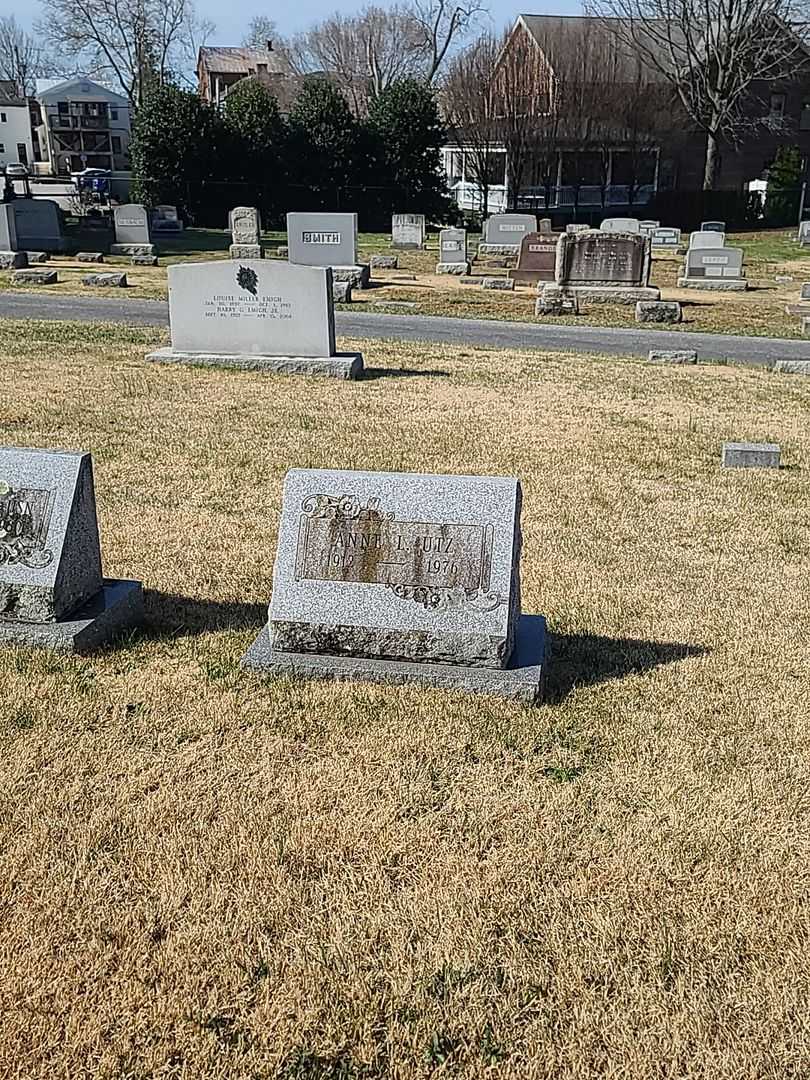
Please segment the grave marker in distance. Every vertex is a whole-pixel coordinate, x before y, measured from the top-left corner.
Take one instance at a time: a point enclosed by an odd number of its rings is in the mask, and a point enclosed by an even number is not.
[[[484,233],[478,250],[481,255],[517,255],[524,236],[537,231],[537,217],[529,214],[494,214],[484,222]]]
[[[467,244],[466,231],[462,229],[448,228],[440,231],[439,238],[440,260],[436,267],[436,274],[449,274],[459,276],[467,276],[470,272],[470,265],[467,255]]]
[[[0,642],[49,647],[58,651],[86,652],[140,621],[144,610],[141,583],[103,579],[91,459],[88,453],[70,451],[2,448],[0,452]]]
[[[232,241],[229,250],[230,259],[262,259],[264,255],[260,240],[260,222],[258,209],[254,207],[239,206],[229,211],[229,226]]]
[[[730,291],[744,291],[749,287],[743,269],[743,250],[739,248],[720,247],[716,248],[690,248],[686,255],[684,276],[678,279],[678,287],[685,288]]]
[[[124,204],[114,208],[115,243],[109,248],[112,255],[154,255],[155,251],[151,238],[149,213],[142,204]]]
[[[268,625],[242,660],[245,668],[262,673],[397,683],[411,682],[497,694],[532,704],[540,697],[545,649],[545,623],[541,617],[521,616],[519,571],[521,488],[516,478],[478,477],[293,469],[286,476]]]
[[[536,285],[540,281],[554,282],[558,236],[548,233],[535,232],[526,235],[522,241],[518,258],[517,268],[508,272],[508,277],[518,284]]]
[[[296,374],[316,374],[351,379],[361,376],[364,362],[360,353],[337,354],[335,347],[334,306],[330,268],[291,265],[277,260],[219,260],[202,263],[169,265],[168,270],[170,326],[172,346],[150,353],[146,359],[161,362],[177,362]]]
[[[426,232],[426,226],[425,215],[404,213],[392,215],[392,248],[396,250],[418,250],[424,247]]]

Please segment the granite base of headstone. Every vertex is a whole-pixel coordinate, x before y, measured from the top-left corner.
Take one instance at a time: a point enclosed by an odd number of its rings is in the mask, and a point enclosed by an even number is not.
[[[649,286],[651,259],[650,239],[638,233],[607,232],[600,230],[590,230],[561,235],[557,244],[555,282],[568,293],[586,302],[634,305],[640,301],[660,301],[660,289]]]
[[[520,614],[521,485],[515,478],[443,476],[294,469],[286,476],[268,623],[242,660],[242,667],[260,675],[367,681],[390,684],[417,683],[429,686],[492,694],[530,704],[540,700],[545,666],[545,619]]]
[[[26,268],[28,265],[28,260],[27,253],[20,251],[0,251],[0,269],[5,270],[13,270]]]
[[[336,282],[346,283],[352,288],[363,290],[370,288],[371,281],[370,266],[367,264],[356,264],[358,265],[346,266],[337,265],[331,267],[333,278]]]
[[[82,251],[77,253],[76,257],[76,261],[86,263],[104,263],[104,252],[86,252]]]
[[[781,452],[779,444],[743,442],[728,442],[723,444],[721,462],[723,468],[764,468],[779,469],[781,460]]]
[[[352,303],[352,286],[350,282],[346,281],[333,281],[332,286],[332,292],[334,303]]]
[[[99,272],[82,276],[82,282],[83,286],[92,287],[117,287],[126,288],[128,285],[126,273],[122,272]]]
[[[538,288],[538,297],[535,307],[535,315],[540,316],[550,316],[579,315],[579,300],[576,294],[570,293],[558,286],[549,284],[544,285],[540,284]]]
[[[264,258],[264,251],[261,245],[257,244],[243,244],[233,244],[229,245],[229,257],[232,260],[247,259],[260,259]]]
[[[270,260],[237,261],[219,260],[202,263],[170,265],[168,271],[171,347],[157,350],[147,356],[147,360],[290,374],[320,375],[355,380],[363,373],[363,359],[360,353],[337,354],[335,342],[333,280],[330,268],[302,266]]]
[[[158,257],[155,255],[137,254],[130,257],[130,265],[135,266],[157,267],[159,263]]]
[[[48,263],[50,260],[50,253],[43,251],[26,251],[25,254],[27,258],[29,265],[39,265]]]
[[[133,256],[154,256],[156,252],[154,243],[147,243],[139,244],[131,243],[123,244],[115,243],[110,246],[110,255],[118,257]]]
[[[682,311],[681,304],[676,301],[640,301],[636,303],[635,314],[635,320],[639,323],[678,323],[682,321]]]
[[[372,255],[370,261],[371,270],[375,269],[394,270],[398,269],[398,257],[391,255],[381,255]]]
[[[30,285],[41,286],[58,284],[58,272],[53,269],[44,270],[40,269],[29,268],[11,271],[11,283],[18,285]]]
[[[91,460],[88,453],[66,451],[0,448],[0,642],[47,648],[60,652],[90,653],[141,622],[143,617],[143,596],[140,582],[103,579]]]
[[[683,350],[659,349],[657,350],[650,350],[648,354],[648,362],[653,364],[664,365],[695,365],[698,361],[698,355],[696,350]]]
[[[774,370],[776,373],[787,374],[810,375],[810,360],[777,360],[774,365]]]
[[[497,291],[514,291],[515,286],[515,282],[511,279],[507,277],[484,277],[481,283],[483,289]]]

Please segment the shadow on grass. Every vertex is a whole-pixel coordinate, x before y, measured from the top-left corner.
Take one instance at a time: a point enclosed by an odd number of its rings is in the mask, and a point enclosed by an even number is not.
[[[629,639],[617,639],[594,635],[565,635],[551,634],[549,640],[549,661],[544,699],[549,704],[560,704],[575,688],[595,685],[608,681],[646,672],[660,666],[692,657],[705,655],[711,651],[707,646]]]
[[[362,381],[375,380],[390,377],[409,377],[413,376],[434,377],[440,378],[445,377],[449,377],[449,372],[443,370],[429,369],[423,370],[396,368],[380,368],[370,367],[363,370]]]
[[[146,615],[144,630],[147,636],[154,640],[197,636],[214,631],[234,629],[239,630],[252,629],[257,631],[267,622],[267,604],[256,604],[200,600],[153,590],[145,590],[144,596]]]

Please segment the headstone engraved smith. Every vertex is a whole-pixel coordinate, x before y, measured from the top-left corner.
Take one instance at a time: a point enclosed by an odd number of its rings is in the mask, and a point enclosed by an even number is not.
[[[96,513],[92,466],[89,453],[6,448],[0,450],[0,642],[14,642],[66,651],[87,651],[141,620],[142,612],[142,591],[139,583],[103,579]]]
[[[544,619],[521,615],[519,570],[521,489],[515,478],[470,477],[291,469],[286,478],[269,622],[243,660],[245,668],[266,673],[299,673],[305,676],[390,682],[418,682],[499,694],[533,703],[539,697],[544,654]]]
[[[172,346],[149,353],[148,360],[234,367],[294,374],[318,374],[350,379],[359,377],[364,367],[361,353],[336,354],[331,269],[293,265],[272,260],[218,260],[204,263],[172,265],[168,267],[170,325]]]

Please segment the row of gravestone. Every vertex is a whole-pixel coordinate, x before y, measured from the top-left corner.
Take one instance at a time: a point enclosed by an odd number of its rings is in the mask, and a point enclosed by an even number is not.
[[[391,683],[414,682],[486,692],[531,703],[540,697],[545,658],[544,619],[520,614],[520,538],[521,488],[517,479],[295,469],[286,476],[268,622],[242,660],[244,668],[266,674],[294,674],[341,679],[354,678]],[[0,640],[82,654],[101,647],[144,620],[141,582],[103,578],[91,456],[82,452],[4,449],[0,450]]]
[[[540,700],[546,664],[545,618],[522,614],[520,600],[522,486],[516,478],[292,469],[285,479],[268,621],[242,659],[243,668],[261,674],[431,685],[494,694],[531,704]],[[91,457],[83,452],[0,449],[0,641],[81,654],[97,649],[142,623],[144,612],[141,582],[103,578]],[[779,467],[778,445],[725,444],[723,467]]]
[[[54,253],[63,252],[66,248],[64,216],[58,204],[52,200],[37,198],[16,198],[0,205],[0,253],[39,251]],[[127,204],[114,207],[113,218],[115,242],[109,250],[116,255],[155,255],[151,235],[151,228],[158,220],[163,231],[177,231],[171,223],[181,226],[176,210],[172,207],[159,207],[152,216],[141,204]]]

